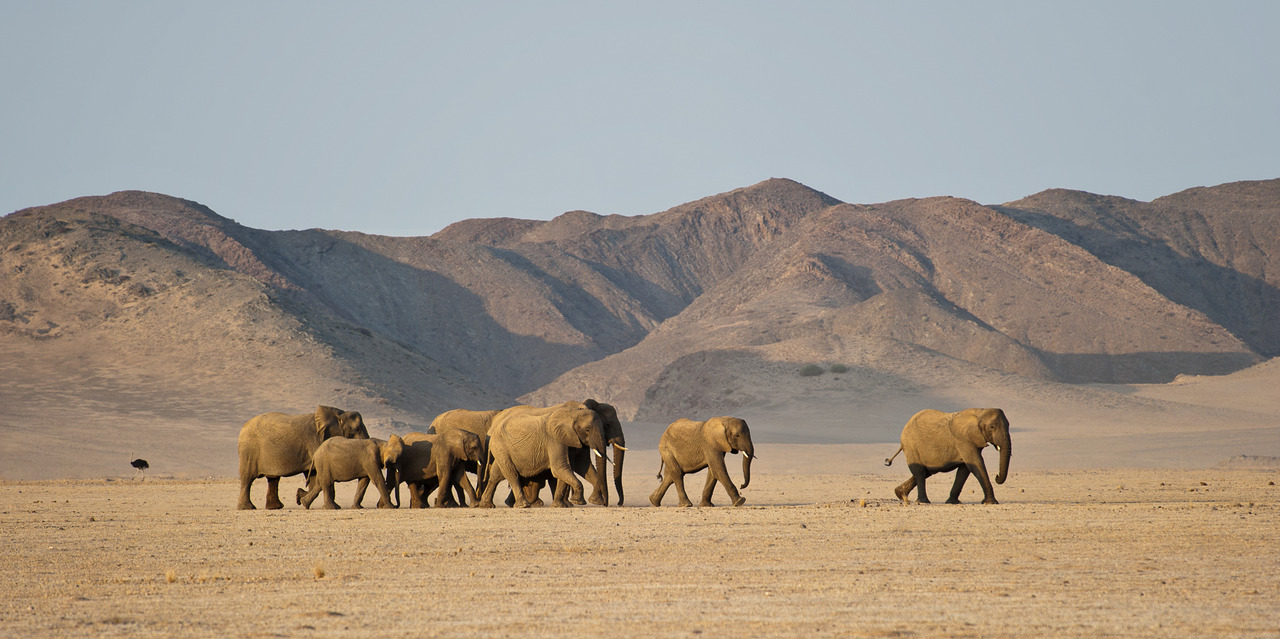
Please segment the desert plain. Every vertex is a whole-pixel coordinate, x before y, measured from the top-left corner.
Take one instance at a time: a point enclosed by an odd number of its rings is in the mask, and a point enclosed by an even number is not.
[[[289,502],[284,510],[235,511],[236,480],[130,479],[11,481],[0,484],[0,582],[0,636],[268,636],[838,636],[1273,637],[1280,634],[1280,486],[1280,468],[1261,468],[1013,470],[996,492],[1000,505],[901,504],[892,497],[901,472],[803,474],[768,471],[766,460],[808,455],[804,446],[764,448],[743,507],[677,508],[671,493],[661,509],[647,504],[657,480],[640,462],[625,478],[625,507],[378,510],[372,490],[363,510],[307,511]],[[971,481],[963,501],[980,502],[981,493]],[[339,504],[350,505],[352,484],[338,490]],[[949,486],[948,478],[934,478],[934,495]],[[300,480],[281,480],[288,498]],[[264,487],[255,484],[254,500],[261,504]]]

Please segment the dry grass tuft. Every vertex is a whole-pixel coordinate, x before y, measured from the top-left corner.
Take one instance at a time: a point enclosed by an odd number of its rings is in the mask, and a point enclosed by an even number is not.
[[[321,579],[325,578],[326,574],[325,568],[321,562],[317,562],[313,567],[313,572],[316,579]]]

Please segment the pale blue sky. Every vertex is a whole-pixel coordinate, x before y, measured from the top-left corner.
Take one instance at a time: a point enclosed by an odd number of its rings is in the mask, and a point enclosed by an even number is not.
[[[0,0],[0,212],[126,189],[143,189],[196,200],[248,226],[271,229],[323,227],[395,235],[426,235],[462,218],[503,216],[546,219],[573,208],[628,215],[646,214],[773,177],[789,177],[851,203],[948,194],[996,204],[1057,186],[1147,200],[1190,187],[1280,175],[1280,2],[658,2],[638,3],[84,2]]]

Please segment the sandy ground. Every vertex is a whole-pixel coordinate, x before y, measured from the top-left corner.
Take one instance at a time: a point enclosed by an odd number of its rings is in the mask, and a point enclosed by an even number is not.
[[[627,479],[627,508],[305,511],[291,503],[284,511],[236,511],[233,480],[66,480],[0,483],[0,584],[0,636],[126,635],[131,636],[579,636],[602,631],[611,636],[1050,636],[1059,637],[1280,636],[1280,469],[1014,470],[996,493],[1001,505],[901,505],[891,495],[903,472],[813,475],[755,472],[744,508],[683,509],[646,503],[657,479],[638,463]],[[949,476],[930,482],[933,495],[945,495]],[[778,446],[771,453],[782,467],[793,452]],[[283,479],[281,489],[291,497],[299,479]],[[350,503],[351,483],[339,489],[339,503]],[[253,498],[261,507],[265,487],[259,481]],[[981,500],[971,480],[964,499]],[[701,474],[688,482],[697,491]]]

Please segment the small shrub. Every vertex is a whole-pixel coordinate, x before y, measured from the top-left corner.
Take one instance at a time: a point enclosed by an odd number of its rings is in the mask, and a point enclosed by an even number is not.
[[[822,375],[825,371],[819,366],[815,364],[809,364],[800,369],[799,375],[803,377],[810,377]]]
[[[848,367],[842,364],[834,364],[829,368],[830,372],[837,374],[847,373]]]

